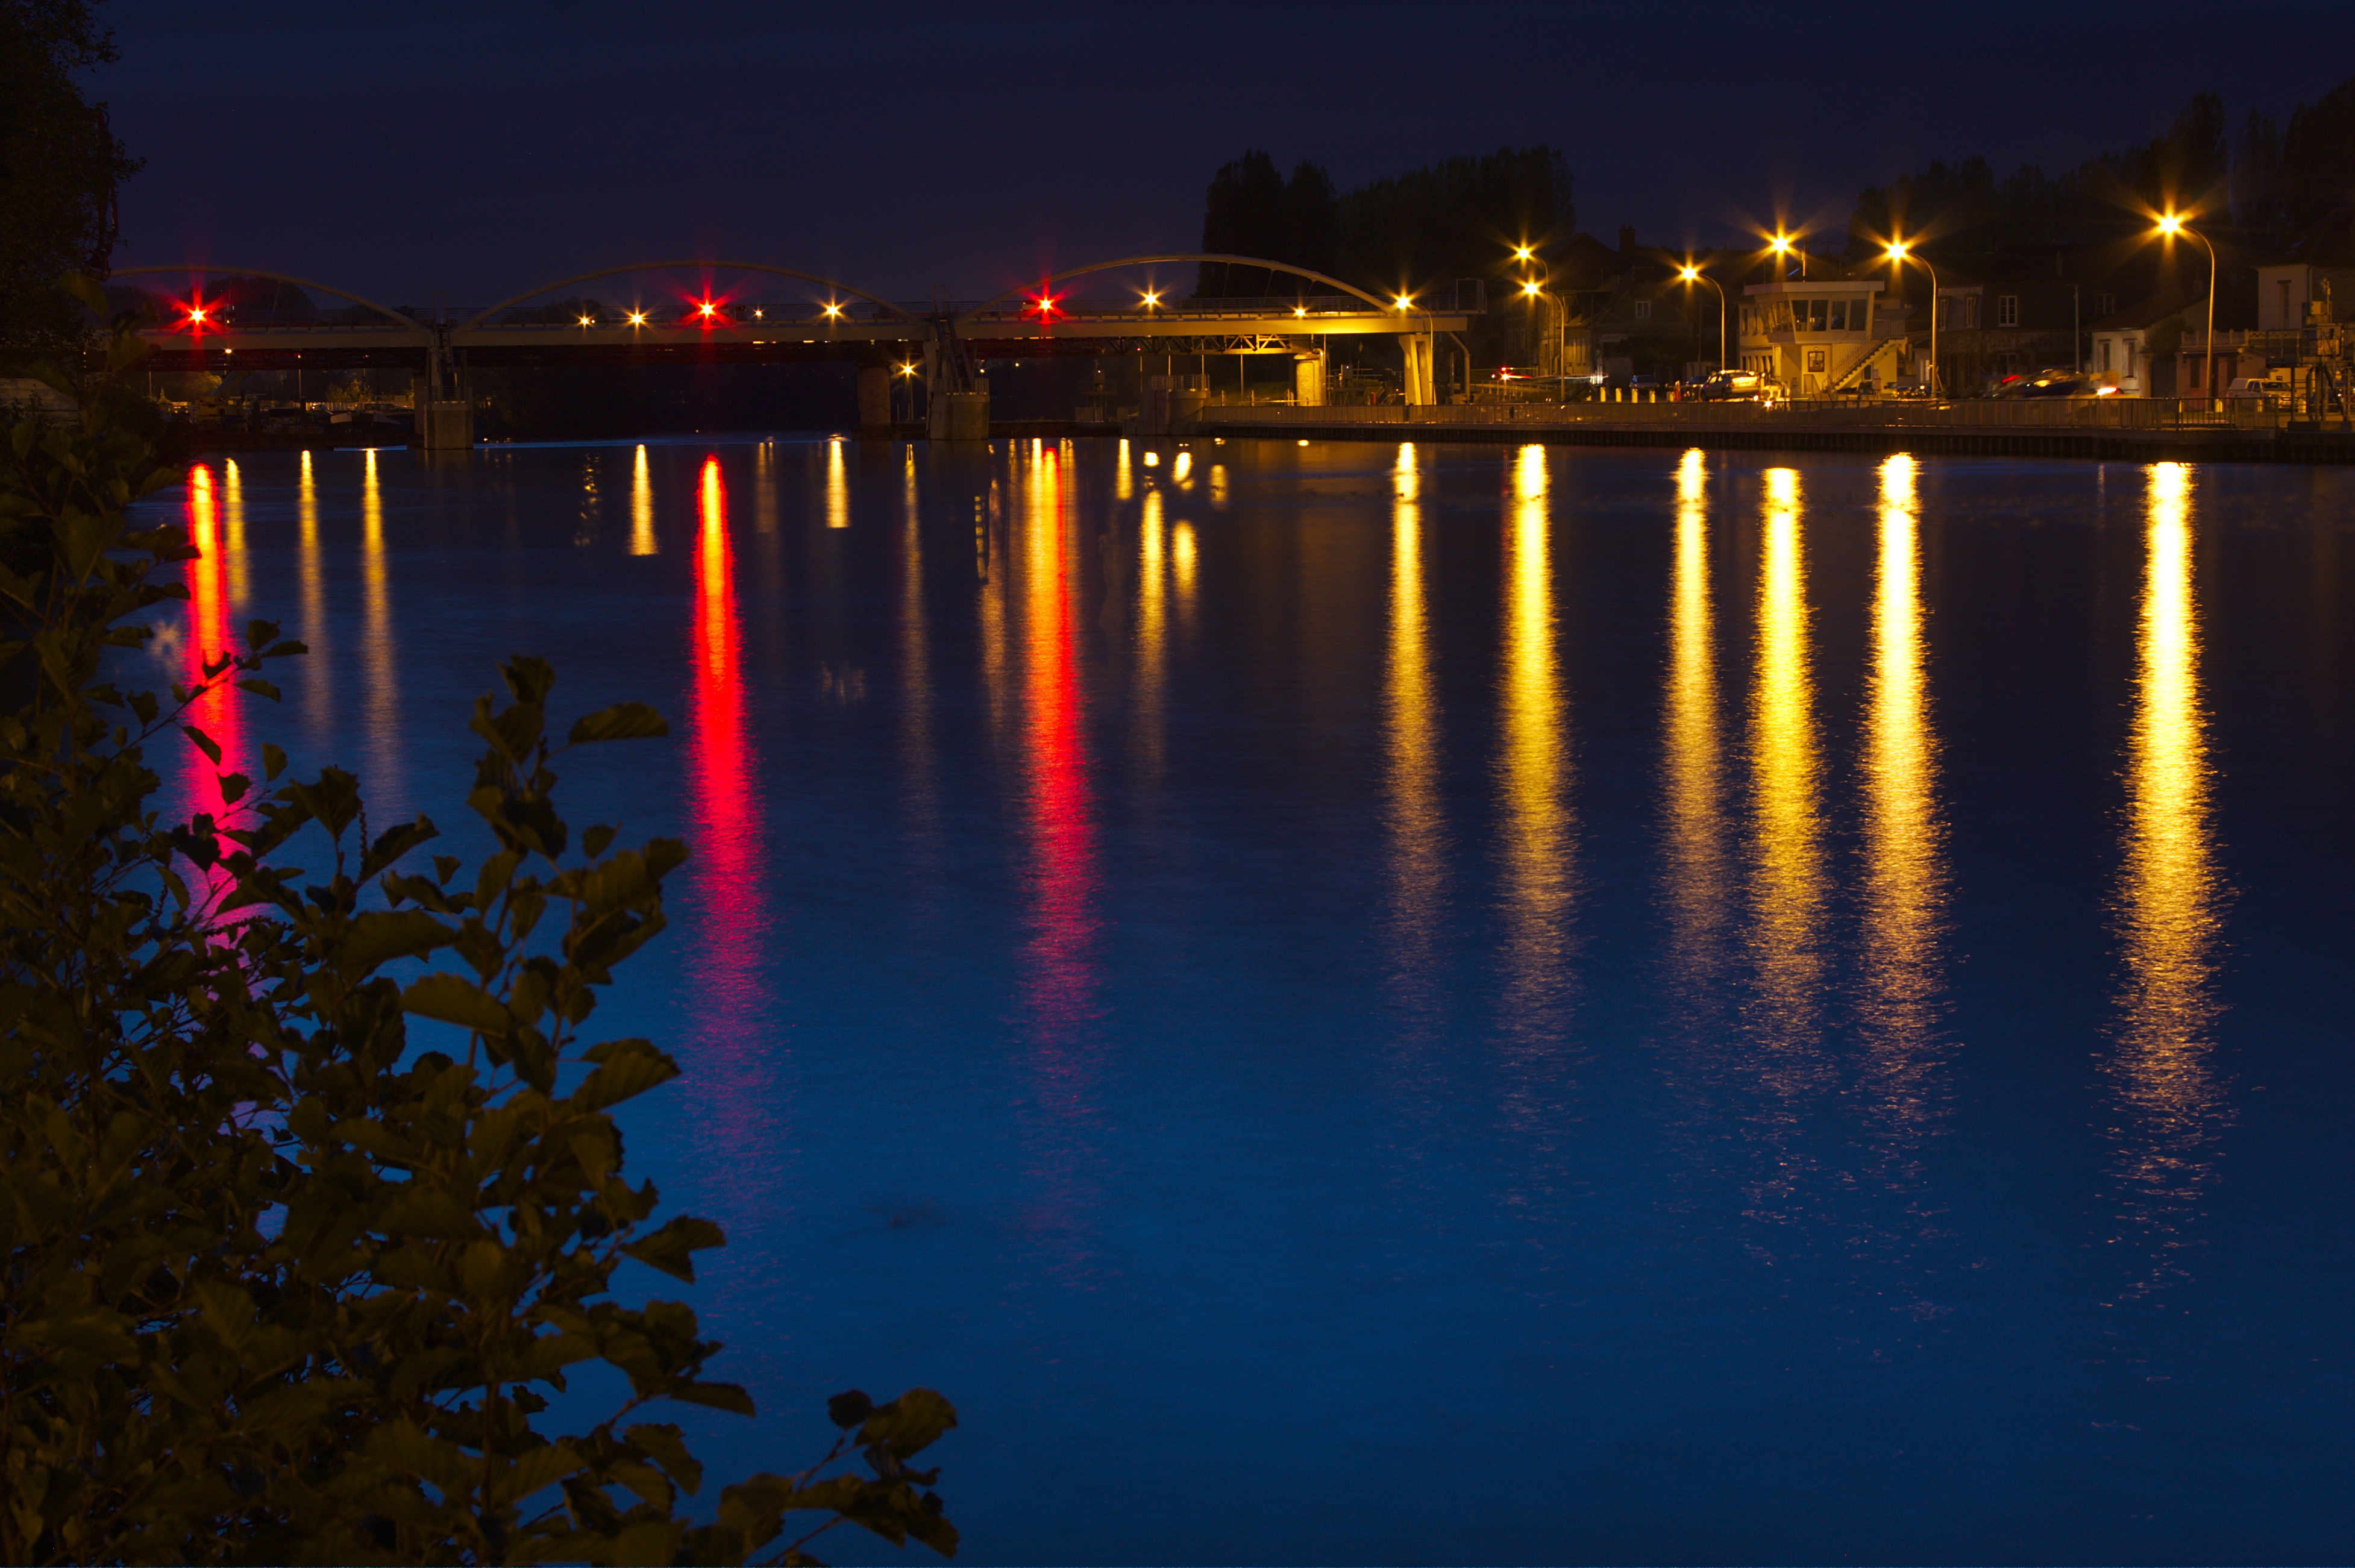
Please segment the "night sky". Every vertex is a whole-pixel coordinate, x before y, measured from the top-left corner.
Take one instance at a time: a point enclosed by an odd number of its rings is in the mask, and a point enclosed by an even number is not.
[[[1051,268],[1199,243],[1202,190],[1215,168],[1248,145],[1325,164],[1342,188],[1454,154],[1550,141],[1571,161],[1581,227],[1604,237],[1632,222],[1646,243],[1721,243],[1776,217],[1839,229],[1857,188],[1939,155],[2041,161],[2050,170],[2158,133],[2194,91],[2219,91],[2236,126],[2253,107],[2281,117],[2355,70],[2355,5],[2288,3],[2251,9],[2187,5],[1607,5],[1526,8],[1193,4],[1144,9],[917,4],[639,5],[409,3],[386,7],[113,0],[100,8],[123,55],[92,84],[145,170],[124,189],[118,266],[189,261],[292,272],[389,300],[483,304],[571,272],[699,253],[800,267],[896,297],[979,297]]]

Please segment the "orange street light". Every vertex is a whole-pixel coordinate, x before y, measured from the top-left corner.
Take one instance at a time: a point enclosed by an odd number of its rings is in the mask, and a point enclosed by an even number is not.
[[[1147,312],[1156,308],[1160,301],[1158,291],[1148,289],[1141,293],[1141,303]]]
[[[1930,317],[1930,349],[1926,389],[1933,398],[1937,397],[1937,368],[1938,287],[1934,269],[1928,260],[1902,240],[1892,240],[1887,249],[1886,259],[1898,265],[1911,259],[1922,266],[1929,277],[1932,288]]]
[[[839,319],[843,314],[843,307],[837,302],[829,301],[823,306],[825,315],[830,319]]]
[[[1680,268],[1679,279],[1689,285],[1697,282],[1708,283],[1719,293],[1721,303],[1721,322],[1719,369],[1721,373],[1726,368],[1727,329],[1727,312],[1726,296],[1721,285],[1702,272],[1694,265],[1688,263]]]
[[[2211,243],[2189,226],[2179,215],[2170,212],[2158,217],[2156,232],[2161,237],[2170,239],[2182,234],[2199,241],[2207,251],[2211,263],[2211,275],[2208,304],[2203,387],[2210,400],[2215,400],[2213,325],[2217,276],[2217,259]]]

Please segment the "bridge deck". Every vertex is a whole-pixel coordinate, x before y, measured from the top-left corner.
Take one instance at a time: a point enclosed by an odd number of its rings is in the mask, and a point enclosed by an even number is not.
[[[448,344],[477,366],[658,363],[681,360],[755,363],[872,357],[881,351],[919,349],[936,330],[929,319],[873,315],[836,319],[601,322],[587,325],[541,321],[447,326]],[[1151,346],[1213,353],[1287,352],[1318,336],[1463,332],[1473,319],[1469,313],[1256,307],[1246,309],[1060,309],[1043,321],[1036,313],[980,311],[958,321],[958,335],[976,355],[1135,352]],[[230,323],[197,334],[183,328],[150,330],[154,369],[218,366],[224,355],[258,368],[423,365],[432,331],[405,328],[394,323]]]

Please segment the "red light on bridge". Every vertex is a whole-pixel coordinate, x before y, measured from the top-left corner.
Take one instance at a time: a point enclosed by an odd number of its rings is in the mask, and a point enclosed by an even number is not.
[[[1044,293],[1032,298],[1031,305],[1043,320],[1050,318],[1058,308],[1059,297]]]

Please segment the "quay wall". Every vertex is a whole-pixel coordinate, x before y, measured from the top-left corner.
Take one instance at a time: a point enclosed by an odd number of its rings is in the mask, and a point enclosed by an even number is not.
[[[1860,410],[1839,418],[1817,410],[1743,410],[1751,417],[1725,417],[1725,411],[1672,405],[1613,407],[1603,416],[1542,407],[1439,407],[1312,408],[1231,406],[1204,409],[1200,430],[1231,437],[1548,444],[2047,457],[2142,462],[2159,461],[2355,464],[2355,433],[2336,419],[2331,429],[2294,430],[2255,421],[2137,424],[2058,419],[1988,420],[1977,408],[1902,409],[1887,419]]]

